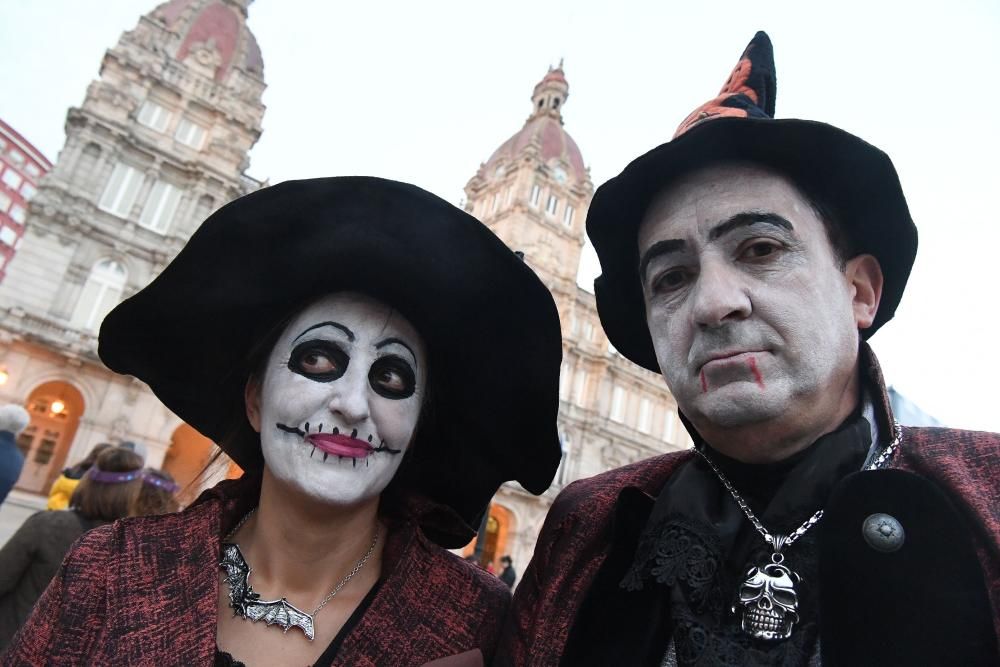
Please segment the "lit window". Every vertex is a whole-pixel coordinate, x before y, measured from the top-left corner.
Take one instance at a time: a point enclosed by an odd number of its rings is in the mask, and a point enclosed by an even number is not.
[[[638,423],[637,427],[640,432],[645,433],[650,433],[652,426],[652,408],[650,400],[644,397],[640,402],[639,411]]]
[[[563,221],[565,226],[568,228],[573,228],[574,207],[567,205],[564,211]]]
[[[534,184],[532,188],[530,200],[530,205],[535,208],[537,208],[539,204],[540,196],[540,187],[538,184]]]
[[[30,176],[37,179],[41,176],[41,172],[40,168],[33,163],[28,163],[25,168],[25,170],[28,174]]]
[[[0,212],[6,212],[9,208],[12,201],[10,197],[6,194],[4,192],[0,192]]]
[[[186,118],[182,118],[178,124],[174,137],[175,139],[188,146],[197,150],[200,149],[206,133],[206,129]]]
[[[12,219],[21,224],[23,224],[26,217],[26,213],[25,209],[21,206],[15,204],[10,210],[9,214]]]
[[[112,260],[105,259],[94,265],[84,286],[71,319],[72,325],[89,330],[96,331],[104,317],[120,301],[126,280],[126,271],[119,263]]]
[[[676,430],[676,418],[673,410],[668,409],[666,412],[663,428],[663,440],[673,443],[675,442]]]
[[[23,153],[17,150],[12,148],[9,154],[10,160],[16,164],[20,165],[24,164],[26,159]]]
[[[17,234],[13,228],[4,226],[5,227],[0,227],[0,242],[8,246],[13,246],[18,237]]]
[[[25,181],[20,188],[20,192],[23,197],[27,200],[33,198],[37,191],[35,187],[29,182]]]
[[[3,182],[16,192],[23,182],[23,178],[17,172],[10,168],[8,168],[4,173],[2,178]]]
[[[136,198],[144,176],[139,170],[119,162],[115,167],[99,203],[101,209],[120,217],[128,217]]]
[[[625,400],[625,393],[623,387],[615,386],[612,393],[612,397],[610,415],[610,419],[611,419],[617,422],[624,422]]]
[[[555,215],[558,205],[558,199],[555,195],[550,195],[547,201],[546,212],[550,215]]]
[[[165,132],[170,118],[170,112],[164,107],[149,100],[146,100],[140,109],[137,119],[140,123],[159,132]]]
[[[157,181],[152,188],[148,199],[144,207],[139,221],[141,225],[159,233],[164,233],[173,219],[180,201],[181,189],[162,181]]]

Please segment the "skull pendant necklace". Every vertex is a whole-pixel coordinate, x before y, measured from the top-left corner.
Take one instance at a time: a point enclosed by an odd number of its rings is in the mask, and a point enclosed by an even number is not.
[[[796,586],[801,583],[801,577],[784,564],[785,557],[783,551],[819,522],[823,515],[823,508],[817,511],[789,535],[775,534],[768,531],[729,480],[703,450],[696,448],[696,452],[704,459],[745,515],[772,550],[769,562],[748,568],[738,589],[731,611],[740,617],[742,631],[754,638],[765,640],[783,640],[790,637],[795,625],[799,620],[799,602]],[[901,430],[898,424],[894,424],[894,438],[863,470],[879,469],[885,465],[898,445],[901,438]]]

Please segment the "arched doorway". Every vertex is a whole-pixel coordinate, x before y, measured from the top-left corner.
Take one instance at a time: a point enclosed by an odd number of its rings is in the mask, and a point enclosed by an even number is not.
[[[65,464],[67,453],[75,435],[84,407],[83,397],[75,387],[64,381],[50,381],[36,387],[29,396],[26,405],[31,421],[17,438],[17,445],[24,455],[25,463],[16,485],[18,489],[34,493],[46,494]]]
[[[500,572],[499,559],[508,552],[508,535],[513,529],[514,518],[511,512],[500,504],[492,503],[489,508],[485,524],[484,531],[463,550],[462,555],[467,558],[476,554],[477,542],[480,538],[483,542],[480,555],[476,562],[484,568],[494,572]]]

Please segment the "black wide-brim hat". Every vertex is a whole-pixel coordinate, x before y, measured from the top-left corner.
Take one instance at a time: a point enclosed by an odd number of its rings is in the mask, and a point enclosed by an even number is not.
[[[421,334],[428,351],[430,409],[423,412],[414,443],[392,485],[454,510],[469,529],[474,527],[501,483],[514,479],[535,495],[549,487],[561,457],[556,421],[562,348],[558,314],[550,293],[529,267],[478,220],[441,199],[413,185],[368,177],[342,177],[287,182],[257,191],[222,207],[205,221],[173,261],[148,286],[116,307],[101,324],[99,356],[110,369],[142,379],[168,408],[217,444],[246,471],[263,466],[260,446],[245,417],[244,392],[256,346],[290,315],[326,294],[345,290],[365,293],[399,310]],[[437,525],[433,538],[448,546],[459,546],[472,537],[467,529],[447,531]],[[245,437],[232,438],[234,425]]]
[[[870,253],[878,259],[884,276],[883,294],[873,324],[861,332],[865,340],[892,318],[901,298],[916,254],[917,236],[896,171],[887,154],[850,133],[830,125],[809,120],[773,118],[776,88],[772,45],[767,35],[759,31],[747,47],[719,95],[687,116],[672,139],[631,162],[620,174],[597,189],[588,213],[586,227],[601,264],[602,273],[594,282],[599,317],[612,345],[626,358],[654,372],[660,372],[646,320],[645,304],[638,269],[638,228],[654,196],[695,169],[719,162],[748,162],[767,167],[785,175],[807,193],[821,193],[824,203],[830,205],[836,224],[842,225],[856,254]]]

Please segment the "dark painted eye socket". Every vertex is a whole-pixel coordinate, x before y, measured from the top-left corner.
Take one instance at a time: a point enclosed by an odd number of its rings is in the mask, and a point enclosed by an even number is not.
[[[337,346],[331,342],[316,340],[300,342],[293,350],[288,361],[288,368],[293,372],[318,382],[330,382],[342,377],[346,371],[350,358]]]
[[[396,400],[408,398],[414,394],[416,381],[414,372],[410,364],[400,357],[392,355],[388,355],[379,358],[373,363],[369,372],[369,382],[374,391],[385,398]]]

